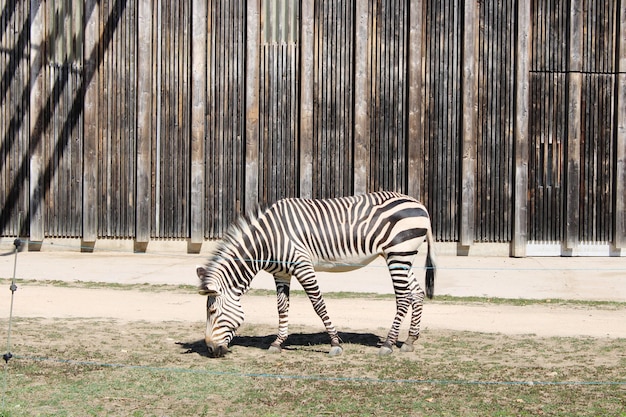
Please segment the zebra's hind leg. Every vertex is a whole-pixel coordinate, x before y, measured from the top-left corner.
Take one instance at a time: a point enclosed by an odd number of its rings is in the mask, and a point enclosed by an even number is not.
[[[414,342],[419,338],[420,332],[420,328],[423,305],[423,302],[425,295],[424,291],[417,282],[411,272],[410,276],[413,277],[414,287],[411,292],[412,304],[412,315],[408,338],[406,340],[401,347],[401,352],[410,352],[414,351]]]
[[[278,316],[279,318],[278,334],[276,339],[270,346],[268,350],[272,353],[280,353],[282,350],[282,345],[287,339],[289,334],[288,331],[288,316],[289,306],[290,284],[291,276],[274,275],[276,287]]]
[[[379,349],[379,355],[383,356],[391,354],[393,351],[393,347],[397,342],[398,339],[400,326],[407,312],[410,305],[410,299],[406,295],[396,296],[396,314],[391,328],[385,341]]]
[[[411,270],[412,262],[416,252],[410,251],[404,252],[400,252],[388,254],[386,260],[391,276],[396,297],[396,314],[391,328],[385,341],[379,349],[379,356],[390,355],[393,351],[393,347],[397,342],[401,324],[408,311],[409,307],[413,305],[414,293],[417,284]]]

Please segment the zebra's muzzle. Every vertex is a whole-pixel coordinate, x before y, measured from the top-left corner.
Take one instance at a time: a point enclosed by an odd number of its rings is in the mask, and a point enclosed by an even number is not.
[[[215,358],[224,357],[228,351],[228,350],[227,346],[223,345],[218,345],[212,342],[208,341],[206,341],[209,356]]]

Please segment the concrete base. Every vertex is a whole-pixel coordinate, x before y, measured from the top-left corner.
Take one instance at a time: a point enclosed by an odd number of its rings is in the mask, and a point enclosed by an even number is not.
[[[217,246],[219,240],[206,240],[202,243],[192,243],[190,239],[157,239],[146,242],[138,242],[133,239],[100,239],[94,242],[86,242],[76,238],[46,239],[42,242],[27,242],[24,249],[33,252],[65,251],[90,253],[99,252],[139,253],[210,254]],[[626,257],[626,249],[616,248],[607,242],[581,242],[575,249],[567,249],[563,243],[557,242],[529,242],[526,251],[527,257],[587,257],[591,256],[608,257]],[[463,246],[456,242],[437,242],[435,247],[437,255],[448,256],[508,257],[512,256],[510,243],[475,243],[470,246]],[[14,237],[0,238],[0,253],[6,253],[14,250]]]

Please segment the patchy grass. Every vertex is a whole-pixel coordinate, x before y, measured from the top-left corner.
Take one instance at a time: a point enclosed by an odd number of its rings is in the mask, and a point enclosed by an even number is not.
[[[477,304],[523,306],[538,305],[544,305],[570,307],[589,307],[599,309],[617,310],[626,308],[626,302],[576,300],[554,299],[521,299],[489,297],[461,297],[446,295],[436,295],[434,299],[426,301],[430,303],[453,304]],[[139,284],[126,284],[84,281],[34,280],[17,279],[17,286],[24,285],[52,286],[66,288],[108,289],[126,291],[157,292],[197,293],[197,286],[186,285],[151,284],[147,283]],[[352,292],[324,292],[324,297],[330,299],[360,299],[389,300],[394,298],[394,294],[387,294]],[[273,290],[252,289],[248,293],[249,295],[264,296],[276,296]],[[305,291],[291,291],[291,296],[306,297]],[[11,279],[0,279],[0,287],[4,285],[10,286]]]
[[[205,323],[163,322],[159,323],[74,319],[17,319],[13,324],[13,359],[8,362],[4,407],[0,416],[95,416],[116,415],[139,416],[182,415],[283,416],[301,415],[384,416],[489,416],[529,415],[626,416],[626,339],[551,338],[445,331],[425,331],[412,354],[396,352],[390,357],[378,357],[377,350],[382,330],[358,333],[342,333],[345,355],[330,359],[327,335],[305,327],[294,326],[286,349],[277,356],[266,352],[275,328],[256,325],[244,325],[226,357],[219,359],[207,358],[205,345],[199,339]],[[0,320],[0,326],[6,327],[6,320]]]

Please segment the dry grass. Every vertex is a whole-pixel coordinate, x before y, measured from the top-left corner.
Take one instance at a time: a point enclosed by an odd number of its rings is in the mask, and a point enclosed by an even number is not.
[[[398,351],[390,357],[378,358],[376,345],[385,330],[377,329],[362,333],[343,333],[344,356],[328,358],[327,336],[309,328],[293,328],[288,349],[279,355],[268,354],[266,350],[275,328],[245,325],[232,347],[232,352],[223,359],[208,359],[201,338],[204,323],[158,323],[73,319],[17,319],[13,325],[13,358],[8,364],[3,416],[152,416],[213,415],[256,416],[331,415],[356,416],[369,415],[438,416],[533,415],[626,416],[626,339],[545,338],[457,332],[425,331],[414,353],[402,354]]]

